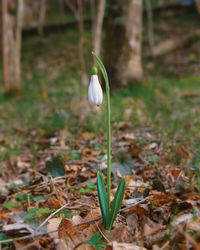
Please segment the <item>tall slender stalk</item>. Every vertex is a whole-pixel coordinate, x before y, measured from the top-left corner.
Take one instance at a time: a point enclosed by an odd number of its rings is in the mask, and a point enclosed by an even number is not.
[[[101,70],[105,80],[106,88],[106,100],[107,118],[107,215],[109,214],[110,210],[110,205],[111,187],[111,128],[110,109],[110,92],[108,76],[105,68],[101,61],[99,59],[93,51],[92,53],[96,59],[100,66],[100,70]]]
[[[111,128],[110,111],[110,93],[108,80],[107,78],[106,85],[106,93],[107,117],[107,214],[109,214],[110,209],[110,205],[111,187]]]
[[[114,222],[120,209],[122,202],[125,190],[125,178],[122,178],[122,179],[119,184],[111,207],[110,197],[111,195],[111,129],[110,108],[110,96],[109,83],[107,73],[105,68],[102,62],[98,56],[93,52],[92,52],[99,65],[99,66],[104,78],[106,86],[106,98],[107,120],[107,196],[102,174],[98,171],[97,178],[97,186],[99,201],[103,218],[104,224],[104,228],[108,230],[111,230]]]

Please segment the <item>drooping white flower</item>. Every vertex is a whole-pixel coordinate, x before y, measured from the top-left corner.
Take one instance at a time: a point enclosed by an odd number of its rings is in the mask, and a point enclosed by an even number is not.
[[[88,96],[89,102],[93,105],[98,105],[102,104],[103,98],[103,92],[100,84],[98,78],[97,74],[92,74],[88,90]],[[97,72],[97,70],[93,70],[93,72]]]

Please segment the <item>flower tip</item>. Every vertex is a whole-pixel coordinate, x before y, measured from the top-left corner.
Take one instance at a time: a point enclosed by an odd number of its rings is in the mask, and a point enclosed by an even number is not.
[[[92,75],[97,75],[98,74],[98,70],[96,66],[95,65],[92,69]]]

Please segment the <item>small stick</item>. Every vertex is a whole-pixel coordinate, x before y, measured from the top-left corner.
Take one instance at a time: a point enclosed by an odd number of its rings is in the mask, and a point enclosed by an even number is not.
[[[68,203],[64,205],[60,208],[54,212],[49,216],[35,229],[34,233],[35,235],[38,230],[39,232],[39,229],[45,225],[48,221],[49,220],[56,214],[68,206]]]

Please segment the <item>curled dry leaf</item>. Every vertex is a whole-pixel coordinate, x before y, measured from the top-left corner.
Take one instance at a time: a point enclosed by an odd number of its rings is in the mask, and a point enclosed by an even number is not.
[[[30,232],[28,233],[33,233],[33,229],[27,224],[13,223],[15,224],[4,225],[2,229],[4,232],[8,232],[15,231],[22,233],[22,234],[25,233]]]

